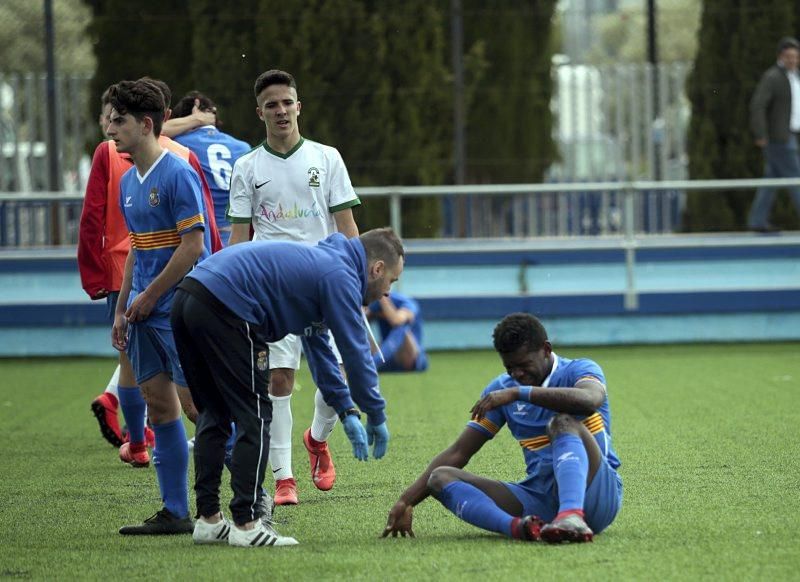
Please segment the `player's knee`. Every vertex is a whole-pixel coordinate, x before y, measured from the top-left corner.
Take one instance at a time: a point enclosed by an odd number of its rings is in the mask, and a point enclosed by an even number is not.
[[[437,467],[432,471],[427,483],[428,490],[434,494],[440,493],[446,485],[456,479],[455,474],[452,467]]]
[[[294,370],[281,369],[279,368],[271,370],[270,375],[269,393],[278,397],[291,395],[294,385]]]
[[[572,415],[565,413],[557,413],[549,422],[547,428],[548,435],[551,439],[560,434],[566,433],[579,434],[580,423]]]

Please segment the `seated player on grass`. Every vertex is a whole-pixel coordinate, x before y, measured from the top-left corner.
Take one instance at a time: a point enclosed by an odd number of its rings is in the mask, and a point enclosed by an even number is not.
[[[375,350],[373,357],[378,372],[398,372],[425,371],[428,366],[428,359],[422,344],[422,335],[423,323],[418,302],[409,296],[393,291],[388,295],[370,304],[367,310],[368,318],[377,320],[381,336],[380,351]]]
[[[588,359],[569,360],[555,354],[540,321],[531,314],[517,313],[506,316],[496,327],[493,335],[494,345],[507,371],[493,380],[483,391],[480,399],[472,408],[472,419],[457,440],[434,458],[424,472],[400,497],[390,511],[383,536],[412,535],[413,507],[431,495],[462,520],[482,528],[516,539],[555,542],[586,542],[610,525],[621,507],[622,483],[616,470],[620,463],[612,447],[610,413],[603,372],[596,363]],[[527,476],[519,482],[505,482],[475,475],[461,469],[505,424],[522,448],[527,468]]]

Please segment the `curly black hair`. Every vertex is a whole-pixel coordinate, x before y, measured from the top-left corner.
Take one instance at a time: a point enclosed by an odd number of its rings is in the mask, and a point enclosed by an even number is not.
[[[513,313],[504,317],[496,326],[493,332],[493,343],[495,350],[499,353],[511,353],[525,346],[533,350],[539,350],[548,339],[547,332],[539,319],[529,313]]]

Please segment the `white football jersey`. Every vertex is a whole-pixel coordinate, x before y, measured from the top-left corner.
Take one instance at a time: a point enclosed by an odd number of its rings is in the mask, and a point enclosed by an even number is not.
[[[236,160],[232,174],[228,219],[234,223],[251,222],[255,231],[254,240],[287,240],[314,244],[337,231],[332,213],[360,204],[341,156],[335,148],[301,138],[300,142],[288,153],[282,154],[270,149],[266,142]]]

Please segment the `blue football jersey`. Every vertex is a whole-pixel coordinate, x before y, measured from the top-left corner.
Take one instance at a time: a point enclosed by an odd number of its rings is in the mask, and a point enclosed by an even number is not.
[[[218,228],[228,227],[230,224],[226,216],[229,200],[229,194],[233,165],[239,157],[251,150],[250,145],[219,130],[211,125],[207,125],[175,137],[174,140],[189,148],[198,157],[211,191],[214,204],[216,221]]]
[[[185,160],[165,150],[143,177],[139,175],[136,166],[131,167],[122,177],[120,183],[120,206],[129,231],[132,251],[136,254],[131,293],[127,305],[160,274],[180,244],[182,235],[196,228],[204,229],[204,250],[200,260],[209,255],[211,246],[209,233],[205,226],[203,200],[199,176]],[[169,313],[174,293],[174,286],[161,296],[145,323],[159,329],[170,329]]]
[[[529,477],[552,478],[552,451],[547,433],[547,423],[558,412],[518,400],[492,410],[480,421],[470,421],[467,425],[492,438],[506,424],[513,436],[519,443],[523,452]],[[605,378],[599,365],[588,359],[572,360],[554,355],[554,365],[550,375],[543,383],[544,388],[557,388],[574,387],[577,382],[585,377],[595,379],[605,385]],[[611,467],[615,469],[620,466],[620,462],[612,446],[611,437],[611,422],[608,396],[596,412],[588,416],[575,415],[589,430],[596,440]],[[481,397],[493,391],[520,386],[509,374],[505,373],[497,377],[483,390]]]
[[[422,345],[423,341],[423,322],[420,310],[419,303],[413,298],[398,292],[391,291],[388,296],[397,309],[406,309],[410,311],[414,314],[414,319],[410,326],[410,330],[417,341],[418,345]],[[391,330],[391,326],[386,319],[380,318],[376,319],[382,338],[386,338]],[[378,315],[381,311],[381,306],[379,301],[374,301],[368,308],[371,315]]]

